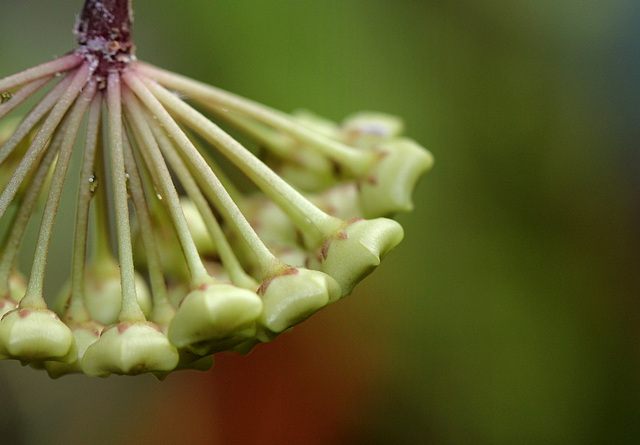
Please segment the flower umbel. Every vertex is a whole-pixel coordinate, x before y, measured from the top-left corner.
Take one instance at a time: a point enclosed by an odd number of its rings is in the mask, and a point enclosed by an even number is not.
[[[362,111],[337,124],[303,111],[289,115],[222,90],[136,60],[131,39],[131,0],[87,0],[74,29],[80,46],[67,55],[0,80],[0,359],[13,358],[47,370],[53,378],[75,371],[94,376],[151,372],[161,376],[177,368],[209,369],[212,354],[226,350],[246,351],[261,342],[268,342],[329,304],[349,294],[403,238],[402,226],[388,217],[412,209],[411,194],[420,176],[432,166],[432,156],[415,142],[402,136],[402,122],[396,117]],[[45,301],[44,281],[52,233],[65,183],[69,174],[79,175],[69,278],[51,311]],[[25,279],[16,262],[28,223],[44,203],[31,270]],[[242,193],[216,159],[224,157],[256,185],[254,192]],[[258,156],[214,123],[209,115],[251,137],[260,149]],[[80,149],[82,161],[79,171],[70,171],[72,154]],[[40,97],[34,107],[25,111],[19,106],[32,97]]]

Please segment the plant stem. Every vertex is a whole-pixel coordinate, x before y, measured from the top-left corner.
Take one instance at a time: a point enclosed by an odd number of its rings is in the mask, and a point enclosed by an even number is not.
[[[140,233],[147,260],[149,279],[151,286],[153,302],[153,311],[151,319],[163,328],[167,327],[175,312],[168,298],[167,290],[155,237],[151,229],[152,223],[142,180],[138,167],[138,162],[135,157],[134,151],[129,140],[125,138],[124,151],[125,165],[131,185],[130,192],[140,227]]]
[[[0,196],[0,218],[1,218],[15,195],[20,185],[40,156],[58,125],[59,125],[65,114],[77,97],[81,90],[88,82],[90,70],[88,64],[84,64],[75,74],[71,83],[54,107],[35,137],[30,146],[24,155],[12,177]]]
[[[138,322],[146,320],[137,302],[130,225],[127,192],[127,178],[124,165],[123,144],[123,129],[121,99],[120,73],[110,73],[108,77],[107,99],[109,130],[109,146],[111,154],[112,185],[113,189],[117,238],[121,280],[122,296],[122,305],[118,318],[118,322]]]
[[[223,109],[231,110],[252,118],[291,136],[317,150],[346,168],[356,177],[360,177],[366,174],[375,161],[375,157],[371,153],[360,151],[320,134],[294,122],[285,114],[253,101],[171,72],[147,64],[139,63],[135,65],[137,71],[144,74],[164,86],[184,93],[194,101],[219,115]]]
[[[106,78],[110,72],[121,71],[131,60],[130,56],[135,48],[131,39],[131,28],[133,20],[131,5],[131,0],[86,0],[85,4],[76,24],[74,31],[80,45],[76,52],[98,62],[95,71],[96,76]]]
[[[206,271],[194,242],[179,201],[179,197],[169,171],[163,158],[162,153],[150,129],[139,104],[131,92],[125,89],[124,93],[126,109],[126,114],[128,121],[134,129],[145,161],[152,174],[156,186],[160,192],[167,207],[184,253],[191,276],[192,287],[196,288],[202,285],[210,284],[213,280]]]
[[[228,274],[231,281],[234,285],[252,290],[258,287],[257,283],[245,272],[234,253],[208,202],[187,167],[170,140],[160,127],[160,125],[147,115],[148,120],[155,137],[165,157],[178,177],[181,184],[189,197],[196,206],[215,245],[223,265]]]
[[[83,59],[77,55],[73,54],[69,54],[60,58],[28,69],[10,76],[4,78],[0,80],[0,91],[14,88],[40,78],[49,76],[59,72],[67,71],[81,64]]]
[[[94,165],[98,144],[98,140],[101,135],[100,127],[101,121],[102,94],[98,93],[94,98],[89,111],[87,130],[77,203],[71,278],[71,295],[67,315],[77,321],[88,319],[88,314],[84,306],[84,273],[86,262],[86,254],[89,208],[92,197],[92,189],[95,185]]]
[[[14,94],[12,98],[8,103],[0,105],[0,119],[1,119],[16,108],[33,94],[39,90],[40,88],[53,79],[53,76],[49,76],[31,81]]]
[[[52,163],[57,154],[64,135],[64,121],[62,125],[56,132],[51,143],[41,161],[36,172],[32,178],[28,188],[21,200],[19,208],[11,225],[9,235],[6,239],[6,243],[3,247],[2,254],[0,261],[0,296],[6,295],[9,291],[8,285],[9,277],[25,233],[28,223],[40,196],[42,187],[48,175]]]
[[[139,78],[131,71],[124,74],[124,80],[131,89],[147,107],[151,115],[157,117],[158,121],[180,149],[182,154],[208,197],[222,215],[232,226],[241,239],[245,240],[255,255],[264,276],[271,276],[287,266],[271,253],[253,229],[223,186],[207,164],[196,148],[169,113]]]
[[[90,82],[83,92],[80,98],[76,101],[72,110],[66,127],[63,131],[64,136],[53,175],[43,215],[31,272],[25,297],[20,302],[20,307],[40,307],[44,304],[43,295],[43,288],[46,264],[55,219],[63,189],[66,176],[76,138],[85,113],[96,91],[96,82]]]
[[[168,91],[153,80],[140,76],[143,82],[148,89],[167,109],[173,113],[182,121],[217,148],[226,156],[257,185],[260,189],[280,206],[289,216],[303,233],[319,245],[325,237],[335,231],[342,225],[342,221],[332,217],[319,209],[275,173],[242,145],[197,111]]]
[[[0,150],[0,165],[9,157],[18,144],[33,130],[43,117],[46,116],[60,99],[71,83],[74,77],[72,74],[68,74],[43,98],[37,104],[22,121]]]

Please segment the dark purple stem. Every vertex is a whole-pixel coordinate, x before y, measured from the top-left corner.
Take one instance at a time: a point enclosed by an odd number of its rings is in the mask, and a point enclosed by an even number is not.
[[[133,19],[131,4],[131,0],[86,0],[85,4],[76,24],[74,31],[80,45],[79,51],[90,57],[95,57],[98,62],[95,74],[106,77],[109,72],[122,71],[130,61],[135,48],[131,39],[131,30]]]

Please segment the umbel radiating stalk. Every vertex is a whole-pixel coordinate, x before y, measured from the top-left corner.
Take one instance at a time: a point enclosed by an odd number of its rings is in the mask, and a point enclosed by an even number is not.
[[[419,178],[433,164],[430,153],[402,134],[402,120],[382,113],[360,112],[338,124],[306,112],[290,115],[227,92],[136,60],[132,38],[131,0],[87,0],[74,26],[79,48],[64,56],[0,80],[0,358],[18,360],[46,370],[52,378],[79,371],[90,376],[152,372],[160,378],[177,369],[210,369],[213,354],[222,351],[248,352],[259,343],[270,341],[327,305],[348,295],[404,237],[402,227],[391,218],[396,212],[412,210],[411,194]],[[66,225],[70,221],[67,239],[72,256],[67,285],[58,291],[47,286],[54,225]],[[30,266],[17,262],[31,219],[40,223]],[[211,116],[247,135],[254,145],[244,146],[221,128]],[[76,215],[63,215],[59,205],[64,193],[75,193]],[[256,186],[244,193],[233,183],[242,174]],[[230,173],[215,162],[222,156],[236,167]],[[67,185],[70,175],[80,179],[76,191]],[[82,164],[76,171],[71,161],[75,150]]]

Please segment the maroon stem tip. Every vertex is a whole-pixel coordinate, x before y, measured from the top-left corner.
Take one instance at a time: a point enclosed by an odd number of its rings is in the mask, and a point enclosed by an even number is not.
[[[133,19],[131,4],[131,0],[86,0],[74,31],[77,37],[81,49],[85,54],[98,56],[99,64],[95,74],[105,75],[109,72],[122,70],[130,60],[130,56],[135,48],[131,39],[131,30]]]

